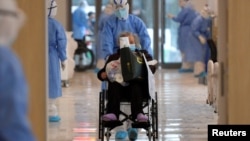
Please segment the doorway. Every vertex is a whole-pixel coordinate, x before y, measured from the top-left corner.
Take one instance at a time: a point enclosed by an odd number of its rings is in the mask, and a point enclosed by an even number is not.
[[[153,51],[154,57],[162,68],[179,68],[181,63],[181,56],[179,51],[177,47],[177,32],[178,24],[172,21],[166,17],[166,13],[171,13],[175,15],[177,14],[179,10],[178,1],[174,0],[159,0],[155,1],[149,0],[127,0],[130,4],[130,13],[136,15],[142,19],[146,25],[151,39],[151,47]],[[85,9],[87,14],[90,10],[91,11],[95,12],[96,16],[96,21],[97,23],[101,13],[107,3],[109,3],[109,0],[86,0],[89,6]],[[80,0],[72,0],[71,12],[73,12]]]

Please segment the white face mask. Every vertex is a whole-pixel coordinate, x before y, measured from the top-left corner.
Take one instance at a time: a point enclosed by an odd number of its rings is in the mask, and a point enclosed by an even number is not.
[[[124,19],[122,20],[127,19],[128,15],[128,10],[127,12],[126,8],[120,8],[115,11],[115,15],[120,19]]]
[[[130,44],[130,49],[131,51],[135,51],[136,49],[136,45],[134,44]]]
[[[118,4],[114,5],[115,11],[114,11],[116,16],[121,20],[126,20],[128,18],[129,14],[129,4],[127,3],[123,3],[125,4]]]

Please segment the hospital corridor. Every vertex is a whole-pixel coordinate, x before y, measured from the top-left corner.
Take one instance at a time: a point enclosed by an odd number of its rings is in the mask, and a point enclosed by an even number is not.
[[[207,86],[202,84],[198,84],[198,78],[193,77],[192,73],[181,74],[176,70],[162,69],[158,69],[155,74],[156,88],[158,95],[158,118],[159,122],[158,126],[159,134],[159,141],[207,141],[207,124],[217,124],[217,113],[214,113],[214,109],[208,104],[206,104],[207,92]],[[101,84],[93,70],[75,73],[68,88],[63,88],[63,97],[58,101],[59,115],[61,115],[61,121],[57,123],[49,123],[48,133],[49,141],[98,141],[98,117],[99,111],[98,107],[99,103],[99,93],[101,89]],[[144,141],[148,140],[144,129],[140,129],[137,141]],[[115,141],[114,137],[115,133],[113,131],[110,141]]]
[[[250,35],[249,0],[44,0],[40,1],[28,0],[0,0],[0,141],[206,141],[225,140],[250,141],[250,93],[250,62],[250,47]],[[124,97],[129,99],[124,107]],[[107,85],[113,89],[103,90]]]

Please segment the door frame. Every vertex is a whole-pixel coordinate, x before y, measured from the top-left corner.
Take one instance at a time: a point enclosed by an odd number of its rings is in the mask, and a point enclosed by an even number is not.
[[[164,63],[164,45],[166,41],[165,42],[165,38],[166,34],[165,36],[166,21],[165,19],[166,15],[165,10],[166,12],[166,0],[159,0],[159,7],[154,7],[160,10],[160,12],[158,14],[160,19],[157,20],[160,22],[155,24],[159,24],[159,29],[161,32],[160,31],[161,36],[159,52],[160,52],[160,56],[159,57],[161,61],[161,67],[167,69],[176,69],[181,67],[181,62],[177,63]]]

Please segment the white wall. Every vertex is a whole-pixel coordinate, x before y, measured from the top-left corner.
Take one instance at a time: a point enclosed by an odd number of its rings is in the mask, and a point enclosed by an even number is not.
[[[203,8],[205,4],[208,4],[211,9],[217,14],[218,12],[218,0],[191,0],[191,1],[193,4],[196,10],[199,11]]]
[[[218,0],[207,0],[208,2],[209,7],[214,11],[217,16],[218,14]]]
[[[212,11],[214,11],[215,16],[218,17],[218,0],[207,0],[208,2],[208,4]],[[218,23],[218,18],[215,18],[214,23],[215,27],[216,26],[218,25],[217,21]]]
[[[57,14],[55,18],[63,25],[66,30],[70,29],[69,28],[69,25],[71,21],[70,17],[69,16],[70,10],[69,12],[69,7],[70,1],[68,0],[57,0],[58,9]]]

